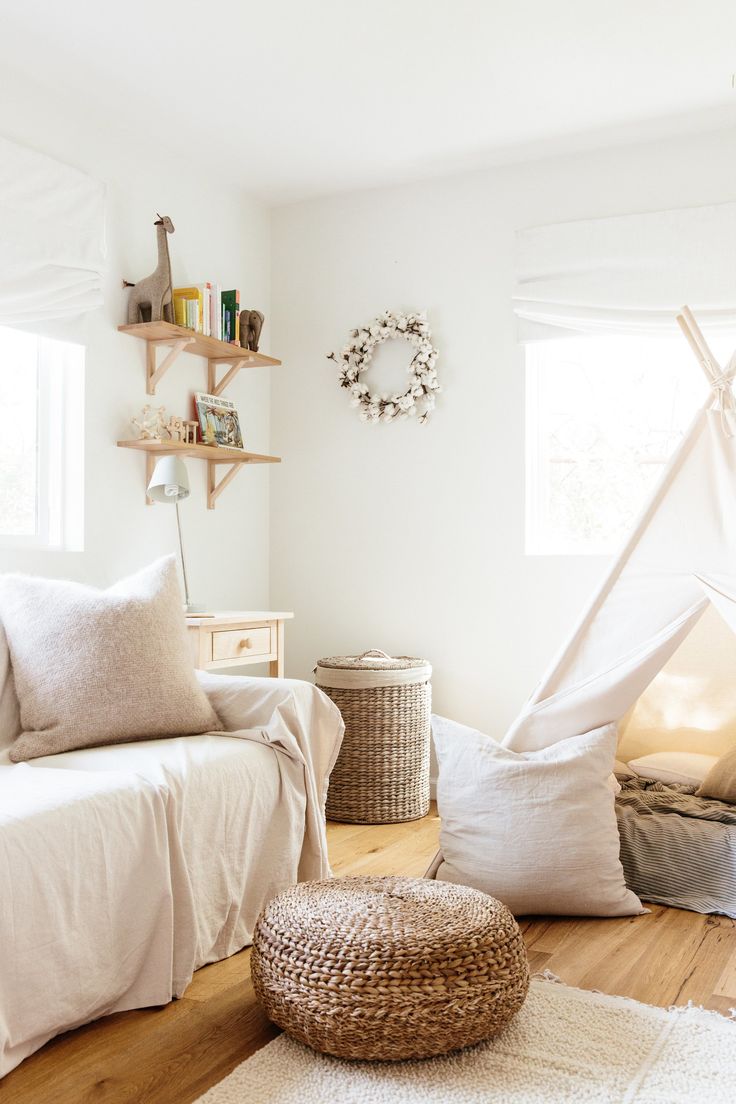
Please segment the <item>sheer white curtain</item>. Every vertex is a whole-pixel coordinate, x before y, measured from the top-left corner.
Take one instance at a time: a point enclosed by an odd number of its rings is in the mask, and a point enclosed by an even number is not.
[[[514,309],[518,319],[519,338],[523,342],[588,333],[638,334],[676,332],[675,314],[685,302],[691,306],[704,326],[732,329],[736,326],[736,202],[711,206],[680,209],[573,222],[527,229],[517,234],[517,258]]]
[[[100,306],[103,302],[102,283],[105,250],[104,231],[104,185],[83,173],[53,159],[0,137],[0,325],[32,323],[77,316]]]

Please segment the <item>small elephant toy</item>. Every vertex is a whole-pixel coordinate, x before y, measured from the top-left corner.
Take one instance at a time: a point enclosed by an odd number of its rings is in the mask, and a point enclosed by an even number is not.
[[[260,337],[264,321],[264,314],[259,311],[251,309],[241,311],[239,329],[241,348],[253,351],[258,351]]]

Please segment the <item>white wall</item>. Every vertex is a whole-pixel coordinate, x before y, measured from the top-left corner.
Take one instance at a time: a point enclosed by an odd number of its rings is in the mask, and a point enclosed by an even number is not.
[[[552,657],[607,564],[602,558],[530,558],[523,555],[524,487],[524,380],[510,303],[516,228],[559,221],[736,199],[733,171],[734,131],[518,166],[450,180],[337,197],[283,208],[273,213],[273,342],[285,364],[272,380],[272,442],[286,461],[273,475],[271,514],[271,601],[296,612],[287,636],[287,672],[306,678],[320,656],[374,647],[426,657],[434,664],[435,710],[500,735]],[[349,330],[386,308],[427,309],[440,357],[438,368],[444,388],[432,424],[362,425],[337,384],[335,367],[324,356],[342,345]],[[378,356],[396,366],[407,363],[405,350],[383,347]]]
[[[145,396],[144,343],[117,333],[117,324],[126,321],[127,293],[122,290],[121,277],[138,280],[152,271],[156,263],[154,220],[158,211],[171,216],[177,229],[169,240],[175,286],[210,279],[241,290],[241,304],[269,311],[269,217],[264,207],[245,196],[240,187],[221,181],[210,160],[193,153],[178,160],[138,141],[133,122],[128,133],[114,135],[85,114],[84,107],[50,95],[19,78],[5,83],[6,94],[12,83],[12,104],[1,98],[3,134],[84,170],[106,183],[108,258],[104,306],[65,333],[86,345],[85,548],[83,552],[10,553],[0,548],[0,570],[24,570],[105,584],[176,547],[175,517],[171,507],[144,505],[144,457],[116,447],[115,440],[134,436],[128,420],[148,401],[166,405],[167,413],[188,413],[193,390],[206,390],[206,361],[183,354],[158,387],[155,400]],[[262,608],[268,601],[269,468],[263,465],[243,470],[221,496],[214,511],[206,510],[205,489],[206,464],[191,459],[187,462],[193,494],[181,507],[192,597],[215,607]],[[239,406],[247,449],[269,453],[269,369],[242,371],[227,393]],[[261,347],[269,349],[268,326]]]

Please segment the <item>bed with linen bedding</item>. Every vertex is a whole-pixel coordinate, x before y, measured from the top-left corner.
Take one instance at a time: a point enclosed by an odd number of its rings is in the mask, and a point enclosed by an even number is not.
[[[615,801],[621,847],[621,858],[628,886],[644,901],[682,908],[702,913],[721,913],[736,919],[736,805],[697,796],[695,786],[635,778],[619,778],[622,788]]]

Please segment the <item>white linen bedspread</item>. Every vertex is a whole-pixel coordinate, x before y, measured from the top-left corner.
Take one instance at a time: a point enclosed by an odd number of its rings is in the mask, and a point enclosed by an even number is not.
[[[285,680],[199,675],[229,733],[150,741],[76,751],[14,765],[0,752],[0,1077],[57,1033],[113,1012],[165,1003],[184,992],[196,968],[232,954],[250,942],[257,914],[270,898],[295,881],[329,876],[323,811],[328,778],[342,739],[343,723],[333,703],[309,684]]]

